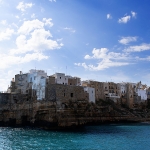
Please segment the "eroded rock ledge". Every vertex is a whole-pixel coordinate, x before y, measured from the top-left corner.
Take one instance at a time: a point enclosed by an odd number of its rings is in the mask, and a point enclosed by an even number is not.
[[[47,129],[60,129],[74,127],[78,127],[83,126],[89,124],[110,123],[111,122],[132,122],[149,121],[150,119],[149,115],[150,113],[149,109],[145,108],[139,109],[139,108],[135,110],[129,109],[116,104],[113,101],[109,100],[99,100],[96,104],[87,102],[86,100],[81,100],[75,101],[77,100],[55,101],[50,101],[46,100],[38,101],[34,99],[26,99],[20,98],[22,99],[18,99],[14,102],[15,101],[7,101],[1,102],[0,107],[0,126],[15,126],[13,127],[22,126],[28,126],[41,127]]]

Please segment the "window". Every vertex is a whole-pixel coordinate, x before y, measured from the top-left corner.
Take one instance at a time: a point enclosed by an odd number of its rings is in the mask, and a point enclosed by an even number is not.
[[[64,92],[64,96],[65,98],[65,94]]]
[[[73,97],[73,93],[71,93],[71,97]]]
[[[61,77],[60,78],[61,80]]]

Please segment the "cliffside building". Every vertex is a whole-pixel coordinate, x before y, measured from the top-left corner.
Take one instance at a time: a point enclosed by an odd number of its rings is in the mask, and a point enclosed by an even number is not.
[[[46,84],[47,72],[46,74],[43,70],[39,70],[33,69],[28,72],[30,73],[27,73],[23,74],[21,70],[20,73],[20,74],[15,75],[15,81],[14,78],[11,82],[11,84],[9,88],[8,88],[10,93],[15,93],[28,94],[32,89],[32,96],[35,95],[37,96],[37,100],[40,100],[45,99],[45,88]]]
[[[55,74],[50,77],[54,77],[55,78],[55,82],[56,84],[71,85],[80,86],[81,84],[81,79],[78,77],[67,76],[66,74],[66,77],[64,73],[55,73]]]

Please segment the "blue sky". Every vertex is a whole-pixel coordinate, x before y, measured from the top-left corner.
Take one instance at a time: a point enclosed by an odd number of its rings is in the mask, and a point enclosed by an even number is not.
[[[11,78],[21,70],[25,73],[34,68],[47,71],[48,75],[54,74],[56,72],[62,72],[74,76],[79,76],[82,80],[91,79],[100,81],[127,82],[136,82],[141,81],[149,85],[150,71],[150,21],[149,0],[120,0],[61,0],[42,0],[38,1],[32,0],[26,0],[22,1],[18,0],[0,0],[0,70],[0,90],[6,90],[10,82]]]

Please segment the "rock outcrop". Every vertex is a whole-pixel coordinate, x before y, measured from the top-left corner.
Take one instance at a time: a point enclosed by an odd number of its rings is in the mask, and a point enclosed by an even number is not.
[[[16,95],[10,94],[6,94],[2,93],[4,94],[0,94],[1,98],[0,105],[0,125],[3,126],[27,126],[25,125],[31,126],[42,127],[46,129],[57,129],[75,127],[82,126],[88,124],[93,124],[109,122],[130,121],[143,121],[148,120],[149,116],[148,109],[132,110],[129,109],[116,104],[110,100],[99,100],[96,104],[87,102],[89,101],[82,99],[75,100],[77,99],[59,100],[54,98],[53,100],[39,100],[41,101],[36,100],[36,97],[32,97],[32,98],[27,95],[17,94]]]

